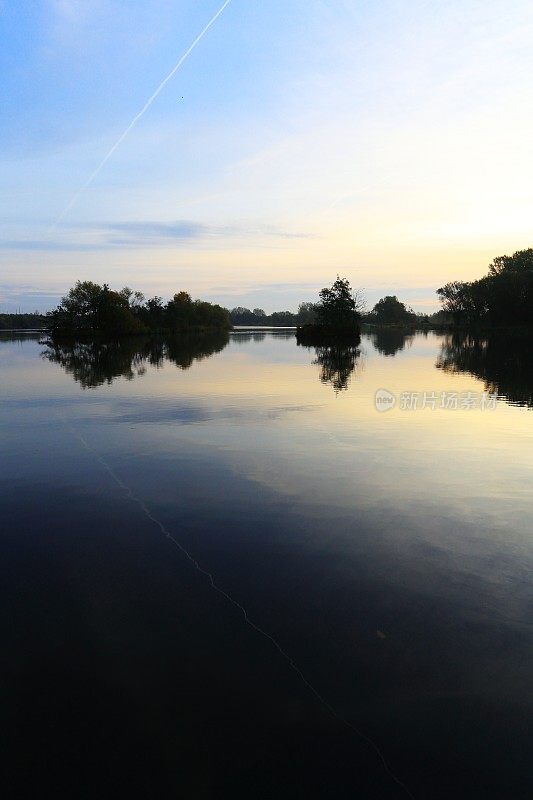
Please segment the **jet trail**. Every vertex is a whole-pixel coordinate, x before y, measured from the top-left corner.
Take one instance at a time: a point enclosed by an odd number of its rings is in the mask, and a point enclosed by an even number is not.
[[[200,563],[181,542],[153,513],[143,500],[128,486],[109,464],[105,458],[88,443],[84,436],[70,424],[66,418],[60,416],[59,418],[74,437],[78,439],[87,451],[98,461],[129,499],[138,506],[144,515],[159,528],[162,534],[175,545],[178,549],[200,574],[207,578],[211,588],[238,609],[246,624],[260,635],[270,641],[274,647],[307,688],[332,716],[342,725],[348,728],[374,751],[389,776],[411,800],[415,799],[409,788],[402,782],[387,761],[384,754],[375,741],[365,734],[332,706],[307,678],[293,658],[281,645],[275,637],[255,623],[250,617],[246,608],[231,595],[218,585],[213,574],[203,567]]]
[[[52,232],[73,207],[82,193],[90,186],[101,170],[133,128],[146,112],[164,88],[218,18],[224,11],[232,0],[226,0],[226,1],[198,35],[170,72],[163,80],[142,108],[119,137],[97,167],[84,184],[75,194],[51,227]]]

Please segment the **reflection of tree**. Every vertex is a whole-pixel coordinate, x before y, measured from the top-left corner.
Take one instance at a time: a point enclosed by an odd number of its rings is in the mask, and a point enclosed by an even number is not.
[[[294,338],[294,330],[277,330],[273,328],[267,331],[239,330],[232,332],[232,343],[242,344],[251,341],[256,342],[261,342],[267,337],[279,339],[289,339]]]
[[[414,334],[398,328],[378,328],[372,331],[371,336],[372,343],[378,351],[385,356],[393,356],[398,352],[403,350],[407,344],[410,347],[414,339]]]
[[[227,332],[223,331],[219,331],[197,335],[168,337],[164,342],[164,357],[169,361],[184,370],[190,368],[195,361],[201,361],[224,349],[229,341],[229,336]]]
[[[251,331],[243,332],[236,333],[232,333],[232,342],[239,344],[243,344],[251,341],[258,342],[263,341],[266,336],[266,332],[249,332]]]
[[[316,359],[314,363],[321,367],[320,378],[321,382],[326,384],[328,383],[332,385],[336,392],[346,390],[360,354],[359,348],[355,346],[339,345],[333,345],[329,346],[315,347]]]
[[[227,332],[212,332],[207,334],[162,338],[156,337],[150,338],[140,337],[124,338],[117,341],[94,341],[90,342],[64,341],[60,342],[50,341],[46,342],[47,346],[42,355],[51,362],[59,364],[84,388],[92,388],[106,383],[111,384],[115,378],[122,377],[130,380],[145,373],[147,364],[161,367],[165,361],[169,361],[182,369],[189,369],[194,361],[201,360],[221,351],[228,344],[229,338]]]
[[[533,350],[528,340],[517,337],[510,338],[495,336],[483,338],[465,334],[454,334],[446,337],[442,345],[436,367],[450,373],[468,373],[484,381],[486,391],[504,396],[510,403],[533,407]]]

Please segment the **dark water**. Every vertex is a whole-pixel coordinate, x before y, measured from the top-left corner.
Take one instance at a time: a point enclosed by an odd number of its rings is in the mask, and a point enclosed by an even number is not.
[[[533,375],[532,350],[525,342],[398,334],[392,331],[364,336],[359,347],[338,350],[297,347],[293,333],[241,333],[186,342],[126,342],[121,345],[47,348],[34,337],[1,339],[2,665],[2,779],[4,796],[218,798],[532,798],[531,748]],[[374,395],[379,388],[395,396],[395,408],[378,413]],[[179,547],[187,551],[235,603],[216,590]],[[267,636],[248,625],[238,604]]]

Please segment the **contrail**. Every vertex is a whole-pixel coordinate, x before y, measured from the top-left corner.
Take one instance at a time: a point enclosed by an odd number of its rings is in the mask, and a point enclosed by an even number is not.
[[[73,207],[82,193],[89,187],[104,166],[137,123],[147,111],[166,85],[192,52],[207,32],[226,8],[230,4],[231,0],[226,1],[198,35],[186,51],[180,58],[173,68],[160,84],[155,91],[119,137],[97,167],[90,176],[82,187],[78,190],[50,228],[51,233]]]
[[[409,789],[400,779],[389,764],[380,748],[375,742],[335,709],[307,678],[291,655],[283,648],[275,637],[255,623],[250,617],[246,608],[230,594],[220,587],[212,573],[203,567],[200,563],[182,543],[154,514],[146,504],[122,479],[104,457],[89,444],[83,435],[70,424],[64,417],[59,418],[71,433],[102,466],[106,470],[113,480],[131,501],[136,504],[141,511],[184,556],[200,574],[207,578],[210,586],[214,591],[223,597],[239,611],[247,625],[269,641],[316,699],[339,723],[349,729],[375,752],[384,769],[391,779],[411,800],[415,800],[414,796]]]

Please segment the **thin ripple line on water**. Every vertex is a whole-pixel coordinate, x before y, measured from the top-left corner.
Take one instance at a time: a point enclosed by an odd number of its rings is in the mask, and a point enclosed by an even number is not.
[[[410,790],[393,771],[381,750],[375,742],[339,713],[320,693],[306,677],[298,665],[273,636],[251,620],[245,607],[217,584],[212,573],[202,567],[196,559],[151,511],[142,498],[138,497],[107,462],[101,454],[97,452],[71,424],[63,420],[74,437],[78,439],[87,451],[94,456],[130,500],[136,504],[147,518],[160,529],[161,533],[182,553],[198,572],[207,578],[212,589],[223,597],[240,611],[246,624],[262,636],[271,642],[289,666],[298,676],[305,686],[335,719],[353,732],[373,749],[390,778],[398,785],[411,800],[415,800],[414,796]]]

